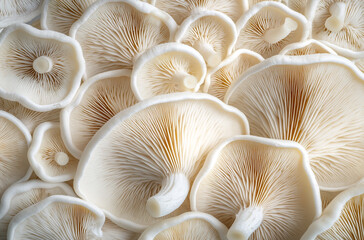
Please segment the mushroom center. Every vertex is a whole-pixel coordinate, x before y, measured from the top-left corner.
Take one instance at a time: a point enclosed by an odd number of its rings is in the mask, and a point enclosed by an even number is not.
[[[54,157],[55,160],[57,164],[61,166],[65,166],[69,161],[69,156],[64,152],[57,152]]]
[[[346,13],[346,4],[343,2],[337,2],[335,3],[334,3],[330,6],[329,11],[331,15],[330,17],[326,19],[325,24],[326,29],[330,30],[329,31],[337,33],[338,32],[343,28],[344,24],[345,17]]]
[[[221,61],[221,56],[215,51],[211,45],[212,44],[205,43],[200,41],[196,41],[193,45],[193,49],[194,47],[203,57],[208,67],[216,67]]]
[[[198,83],[197,78],[192,75],[189,74],[184,72],[175,72],[177,73],[173,74],[172,79],[176,84],[181,91],[193,91],[197,84]]]
[[[281,26],[267,30],[263,35],[263,39],[267,42],[271,44],[275,44],[276,43],[287,37],[291,32],[296,30],[298,26],[297,22],[292,19],[293,18],[286,17],[284,22]]]
[[[33,69],[40,74],[42,74],[47,73],[51,71],[53,67],[53,62],[51,58],[47,56],[39,56],[41,57],[37,57],[33,62]]]

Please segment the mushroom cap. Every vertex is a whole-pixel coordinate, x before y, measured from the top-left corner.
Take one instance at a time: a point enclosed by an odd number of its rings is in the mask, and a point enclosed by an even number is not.
[[[177,27],[175,21],[166,13],[147,3],[133,0],[100,0],[91,5],[84,13],[80,19],[73,24],[70,30],[70,35],[80,42],[87,65],[86,68],[86,78],[90,78],[96,74],[112,70],[125,69],[131,69],[134,63],[134,59],[145,50],[151,47],[171,40]]]
[[[27,151],[31,140],[31,136],[28,130],[21,121],[14,116],[4,111],[0,111],[0,178],[0,197],[9,186],[16,182],[23,181],[27,180],[30,176],[32,174],[32,170],[29,165],[27,158]]]
[[[13,101],[18,101],[24,106],[35,111],[49,111],[57,108],[61,108],[70,103],[78,88],[84,71],[84,62],[80,45],[73,39],[60,33],[47,30],[39,30],[29,25],[21,24],[15,24],[3,30],[0,36],[0,97]]]
[[[211,215],[205,213],[199,212],[187,212],[178,216],[164,220],[149,227],[143,232],[139,239],[140,240],[164,240],[187,239],[198,239],[221,240],[226,240],[227,229],[225,225]]]
[[[304,232],[313,220],[321,214],[321,205],[319,189],[309,165],[309,161],[307,153],[303,147],[295,142],[262,138],[254,136],[235,136],[218,145],[208,156],[203,167],[197,176],[192,187],[190,195],[191,210],[205,212],[214,216],[230,228],[228,235],[228,239],[298,239]],[[253,228],[250,234],[245,235],[246,238],[229,236],[231,230],[239,218],[239,211],[249,211],[249,209],[255,209],[248,215],[243,216],[240,220],[244,220],[244,223],[237,224],[239,228]],[[235,236],[240,234],[231,234]]]
[[[16,23],[27,22],[39,15],[41,10],[42,0],[16,0],[18,1],[10,0],[2,0],[0,3],[0,29]]]
[[[137,103],[137,101],[130,87],[130,70],[115,70],[96,75],[85,82],[83,84],[79,89],[77,95],[71,103],[61,111],[61,129],[62,137],[67,148],[70,153],[77,158],[80,158],[83,150],[92,137],[107,121],[119,112]]]
[[[81,157],[74,181],[74,187],[78,195],[82,198],[93,203],[104,210],[105,214],[114,222],[128,229],[137,231],[144,229],[149,225],[161,219],[153,218],[148,214],[146,204],[165,188],[165,184],[169,184],[168,177],[179,177],[171,187],[171,191],[176,190],[176,195],[180,196],[177,204],[171,200],[163,206],[163,210],[173,204],[171,216],[176,216],[189,207],[184,200],[189,191],[189,187],[209,151],[222,139],[239,134],[248,134],[248,124],[243,114],[230,106],[224,104],[216,98],[206,94],[192,93],[174,93],[158,96],[142,102],[123,111],[111,119],[99,130],[86,147]],[[173,212],[181,204],[183,205]]]
[[[175,35],[174,40],[181,43],[191,46],[201,53],[205,60],[208,67],[215,67],[232,52],[233,46],[237,36],[234,22],[226,15],[220,12],[214,11],[209,11],[197,11],[192,13],[189,17],[185,19],[179,27]]]
[[[296,56],[275,56],[252,68],[230,87],[225,97],[225,102],[236,107],[246,114],[250,124],[252,135],[271,138],[296,141],[305,147],[309,153],[311,166],[321,189],[335,191],[346,188],[364,177],[364,122],[364,75],[357,69],[353,63],[342,57],[325,54],[318,55]]]
[[[200,53],[191,47],[177,43],[167,43],[158,45],[144,52],[135,62],[131,76],[131,86],[136,98],[140,101],[155,96],[170,93],[184,91],[189,91],[194,92],[198,91],[202,83],[204,82],[206,73],[206,66],[203,58]]]
[[[62,140],[61,135],[60,127],[58,123],[45,122],[39,125],[35,130],[31,144],[28,151],[28,159],[31,166],[35,173],[43,180],[49,182],[64,182],[73,179],[79,161],[71,155],[68,151]]]
[[[258,54],[252,51],[245,49],[239,49],[234,52],[227,58],[222,61],[217,67],[209,71],[205,81],[204,87],[204,91],[222,100],[223,100],[227,90],[232,83],[237,80],[239,76],[243,74],[247,69],[259,63],[265,59]]]
[[[279,53],[282,48],[291,43],[302,41],[307,38],[308,34],[307,20],[304,16],[292,10],[283,4],[276,2],[267,1],[256,4],[239,19],[236,24],[238,35],[235,45],[235,49],[239,49],[242,48],[251,50],[266,58],[270,57]],[[264,35],[265,37],[269,30],[280,34],[274,36],[278,39],[271,43],[265,40]],[[283,28],[287,24],[288,26]]]
[[[282,55],[303,55],[318,54],[325,53],[335,55],[337,55],[337,53],[329,47],[325,45],[319,41],[312,39],[307,40],[302,42],[294,43],[288,45],[281,50],[279,54]]]
[[[364,239],[364,227],[363,223],[364,213],[364,183],[362,182],[342,192],[335,197],[323,211],[322,215],[312,223],[300,240],[308,240],[315,239],[320,240],[343,239]]]

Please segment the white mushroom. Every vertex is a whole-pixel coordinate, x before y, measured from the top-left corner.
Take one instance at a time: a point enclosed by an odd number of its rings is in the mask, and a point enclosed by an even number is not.
[[[237,35],[234,22],[229,17],[222,13],[215,11],[197,11],[183,21],[175,35],[175,41],[191,46],[197,50],[204,58],[208,67],[215,67],[232,52],[233,45],[236,40]]]
[[[292,10],[283,4],[275,2],[261,2],[252,7],[249,11],[240,18],[236,24],[237,25],[238,37],[235,45],[235,49],[245,48],[256,52],[266,58],[267,58],[279,53],[282,48],[291,43],[302,41],[307,37],[308,33],[307,21],[304,16]]]
[[[191,209],[208,213],[212,215],[230,228],[227,234],[228,240],[267,239],[284,239],[288,240],[299,239],[313,220],[321,214],[321,205],[319,189],[313,173],[309,166],[308,154],[302,146],[294,142],[268,139],[251,136],[236,136],[225,141],[209,154],[202,169],[197,176],[192,187],[190,195]]]
[[[71,155],[67,150],[62,139],[59,124],[57,123],[46,122],[39,125],[34,132],[33,139],[28,151],[28,159],[31,166],[35,173],[43,180],[49,182],[64,182],[73,179],[79,161]]]
[[[75,158],[80,158],[83,150],[94,134],[111,118],[119,112],[137,103],[137,101],[130,87],[130,70],[115,70],[96,75],[91,78],[82,85],[72,103],[62,110],[61,115],[61,127],[62,137],[67,148]]]
[[[0,3],[0,29],[16,23],[27,22],[31,20],[39,15],[41,11],[42,0],[2,0]]]
[[[167,219],[163,221],[151,226],[144,231],[138,240],[165,240],[186,239],[195,240],[199,239],[218,240],[226,240],[227,229],[225,225],[218,220],[212,216],[208,214],[199,212],[187,212],[175,217]]]
[[[70,30],[70,35],[80,42],[87,63],[86,76],[89,78],[99,73],[126,68],[131,70],[135,58],[144,51],[151,47],[171,40],[177,27],[175,21],[166,13],[146,3],[133,0],[101,0],[89,7],[78,21],[73,24]]]
[[[207,154],[215,145],[223,139],[238,134],[248,134],[248,123],[242,113],[207,94],[189,93],[175,93],[158,96],[142,102],[121,112],[105,124],[96,134],[89,143],[83,153],[77,171],[74,182],[74,187],[78,195],[103,209],[111,220],[119,225],[134,230],[139,230],[159,220],[152,217],[174,216],[186,211],[186,199],[192,182]]]
[[[278,139],[292,140],[301,143],[309,153],[311,166],[321,189],[335,191],[346,188],[364,177],[364,120],[364,74],[359,71],[352,62],[342,57],[325,54],[318,55],[296,56],[276,56],[269,59],[249,70],[233,85],[229,88],[224,101],[236,107],[246,114],[250,124],[252,135]]]
[[[134,93],[138,100],[141,100],[155,96],[168,93],[189,91],[194,92],[198,91],[202,83],[204,82],[206,73],[206,66],[203,57],[193,48],[183,44],[173,43],[168,43],[164,44],[158,45],[148,50],[135,61],[131,77],[131,86]]]
[[[313,39],[309,39],[309,40],[301,42],[289,44],[281,50],[279,54],[284,55],[307,55],[312,54],[329,53],[327,54],[337,55],[336,52],[329,47],[318,41]]]
[[[23,24],[18,24],[7,28],[0,34],[0,96],[8,100],[17,101],[26,107],[35,111],[49,111],[58,108],[62,108],[70,102],[75,94],[84,72],[84,61],[80,46],[75,40],[62,34],[46,30],[39,30],[31,26]]]

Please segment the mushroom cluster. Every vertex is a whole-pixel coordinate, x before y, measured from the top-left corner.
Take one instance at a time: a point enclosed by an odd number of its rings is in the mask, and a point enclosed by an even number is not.
[[[277,1],[241,0],[0,0],[0,240],[216,240],[360,240],[364,238],[364,19],[364,0],[291,0]]]

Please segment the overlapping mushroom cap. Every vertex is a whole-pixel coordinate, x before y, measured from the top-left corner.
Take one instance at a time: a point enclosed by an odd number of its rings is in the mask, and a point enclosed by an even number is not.
[[[46,30],[40,30],[25,24],[16,24],[5,29],[0,36],[0,96],[6,99],[19,102],[26,107],[35,111],[49,111],[58,108],[62,108],[71,101],[80,83],[84,70],[84,61],[80,46],[75,40],[62,34]]]
[[[41,9],[42,0],[2,0],[0,3],[0,33],[1,29],[15,23],[26,22],[30,21],[34,18],[40,13]]]
[[[364,121],[364,75],[349,61],[340,57],[322,54],[320,55],[294,56],[276,56],[254,67],[244,75],[229,89],[224,101],[236,107],[246,114],[251,127],[251,134],[264,137],[290,140],[298,142],[306,148],[309,154],[311,167],[321,188],[335,190],[345,188],[361,179],[364,175]]]
[[[309,40],[301,42],[289,44],[281,50],[279,54],[286,55],[305,55],[314,54],[329,53],[327,54],[337,55],[336,52],[329,47],[318,41],[313,39],[309,39]]]
[[[302,235],[309,225],[321,212],[321,204],[318,185],[310,168],[307,154],[303,147],[294,142],[266,139],[253,136],[238,136],[227,140],[221,144],[208,156],[204,165],[196,178],[191,191],[190,197],[192,210],[202,211],[212,215],[230,228],[227,236],[229,240],[261,239],[285,239],[289,240],[298,239]]]
[[[106,123],[96,134],[87,146],[81,158],[74,182],[74,187],[78,195],[103,209],[111,220],[130,229],[142,229],[160,219],[153,218],[170,214],[175,215],[187,210],[188,206],[185,201],[189,191],[191,183],[202,165],[207,153],[218,143],[225,138],[240,134],[248,134],[248,123],[242,113],[213,97],[206,94],[188,93],[174,93],[155,97],[140,103],[120,113]]]

